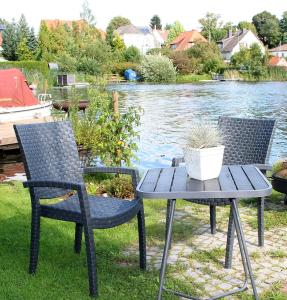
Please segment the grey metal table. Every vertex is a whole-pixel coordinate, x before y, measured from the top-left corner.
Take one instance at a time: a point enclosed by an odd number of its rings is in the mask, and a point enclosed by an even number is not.
[[[245,275],[245,282],[241,287],[235,288],[225,293],[214,296],[209,299],[216,299],[246,290],[249,276],[255,299],[259,299],[257,292],[243,232],[240,218],[236,199],[243,198],[264,197],[270,195],[272,191],[272,187],[265,177],[256,166],[248,165],[237,166],[223,166],[218,178],[205,181],[201,181],[189,178],[184,167],[157,168],[148,170],[142,178],[137,187],[137,191],[140,196],[144,198],[155,199],[173,199],[171,205],[169,216],[170,221],[168,227],[161,267],[160,276],[160,283],[158,299],[161,299],[163,290],[190,299],[200,299],[180,292],[167,289],[164,285],[164,280],[173,223],[176,199],[182,198],[185,199],[205,199],[210,198],[224,201],[228,200],[231,206],[231,212],[233,216]]]

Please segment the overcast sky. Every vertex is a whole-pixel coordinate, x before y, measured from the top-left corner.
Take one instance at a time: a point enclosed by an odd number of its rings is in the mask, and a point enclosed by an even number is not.
[[[256,14],[265,10],[270,12],[280,18],[283,12],[287,10],[287,0],[241,0],[237,1],[227,0],[201,0],[197,1],[189,0],[117,0],[113,1],[109,0],[90,0],[89,3],[97,22],[97,27],[105,29],[112,17],[120,15],[129,18],[134,25],[148,25],[152,16],[157,13],[160,17],[163,25],[179,20],[184,26],[186,30],[199,29],[198,19],[202,18],[208,12],[213,12],[221,15],[223,22],[231,21],[236,24],[241,20],[251,21],[252,17]],[[0,17],[11,21],[13,17],[17,21],[23,12],[30,26],[38,30],[41,19],[51,19],[74,20],[79,19],[82,6],[83,0],[17,0],[2,0],[0,12]]]

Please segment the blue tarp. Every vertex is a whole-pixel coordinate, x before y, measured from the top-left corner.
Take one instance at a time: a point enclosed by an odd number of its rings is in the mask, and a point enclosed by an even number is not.
[[[129,81],[133,81],[137,80],[138,76],[137,78],[137,74],[134,70],[130,69],[126,69],[128,70],[125,70],[124,74],[124,78]]]

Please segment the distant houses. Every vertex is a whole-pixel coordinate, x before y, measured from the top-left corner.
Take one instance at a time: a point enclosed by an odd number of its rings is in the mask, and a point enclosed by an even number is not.
[[[270,58],[269,63],[268,61],[269,66],[274,67],[285,67],[283,68],[287,69],[287,62],[285,58],[283,57],[274,56]]]
[[[156,48],[160,48],[164,43],[166,38],[165,31],[161,31],[159,30],[153,29],[149,26],[137,26],[130,24],[131,25],[120,26],[116,31],[123,40],[126,46],[126,47],[133,46],[138,48],[142,54],[146,54],[149,49]]]
[[[283,57],[287,58],[287,44],[282,44],[284,45],[281,45],[275,48],[269,50],[269,52],[272,56]]]
[[[243,29],[244,30],[240,30],[233,34],[231,30],[229,31],[228,36],[227,38],[223,39],[218,43],[223,57],[225,61],[230,61],[231,57],[236,53],[239,52],[242,47],[248,48],[254,43],[258,45],[263,53],[265,53],[265,48],[263,44],[259,39],[251,30]]]
[[[182,51],[186,50],[190,48],[196,43],[209,42],[196,30],[190,30],[192,31],[187,31],[183,32],[174,40],[170,43],[170,48],[175,51]]]

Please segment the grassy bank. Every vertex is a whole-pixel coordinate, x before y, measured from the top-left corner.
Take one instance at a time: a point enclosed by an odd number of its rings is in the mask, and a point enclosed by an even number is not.
[[[177,83],[188,83],[197,82],[203,80],[210,80],[212,79],[211,75],[207,74],[200,75],[194,74],[190,74],[188,75],[177,75],[176,82]]]
[[[88,295],[88,285],[86,261],[84,243],[82,252],[79,256],[73,252],[74,232],[74,224],[46,219],[42,219],[41,228],[41,243],[38,270],[36,275],[32,276],[27,273],[29,250],[30,220],[30,203],[28,191],[18,182],[0,183],[1,200],[0,205],[0,217],[1,221],[0,232],[0,299],[90,299]],[[137,249],[137,224],[135,219],[129,223],[113,229],[94,231],[96,248],[100,295],[99,299],[155,299],[158,291],[158,281],[159,271],[153,269],[143,272],[138,268],[138,258],[136,250],[127,256],[125,252],[127,248]],[[145,206],[147,241],[148,247],[155,246],[163,246],[165,211],[166,200],[151,201],[145,200]],[[174,228],[174,241],[188,240],[193,238],[194,227],[198,221],[192,214],[186,223],[176,222]],[[182,290],[188,293],[193,293],[195,286],[191,279],[184,281],[173,276],[174,273],[180,273],[181,265],[168,268],[167,286]],[[216,262],[225,254],[221,251],[210,252],[202,251],[194,254],[191,258],[199,261],[212,259]],[[202,210],[204,214],[200,221],[208,222],[208,207],[178,201],[177,206],[179,211],[187,206],[192,206],[193,211]],[[264,293],[260,299],[287,299],[280,291],[281,286],[275,286],[271,290]],[[283,226],[280,221],[273,222],[274,217],[271,210],[266,216],[267,225],[272,221],[271,228]],[[179,299],[165,293],[163,299]],[[244,293],[237,299],[253,299]],[[278,202],[278,194],[274,194],[274,203]],[[225,207],[224,213],[228,214],[229,208]],[[255,207],[251,209],[256,211]]]

